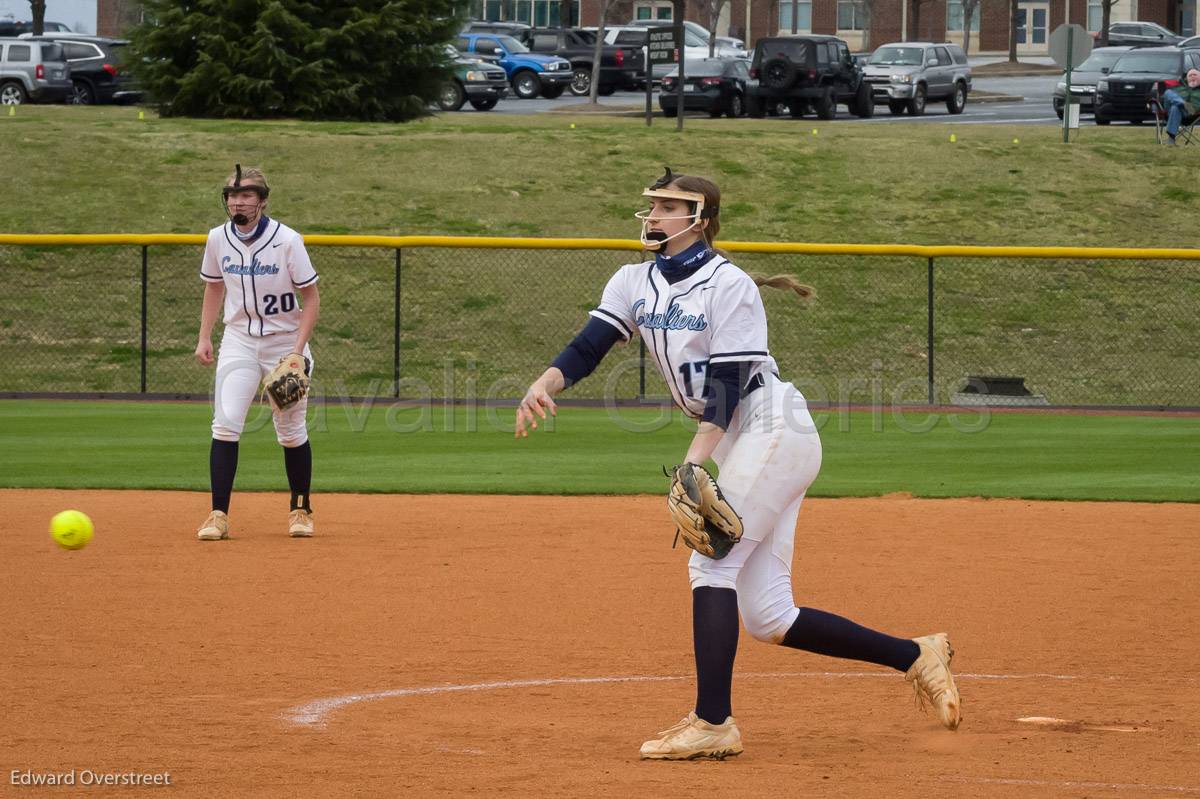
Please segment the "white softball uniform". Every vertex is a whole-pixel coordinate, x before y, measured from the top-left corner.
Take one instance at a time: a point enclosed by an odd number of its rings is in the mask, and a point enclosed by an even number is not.
[[[750,389],[739,404],[713,457],[719,468],[719,484],[724,495],[743,518],[744,536],[725,558],[717,561],[693,551],[689,564],[692,588],[706,586],[736,589],[741,617],[748,631],[758,639],[779,643],[799,614],[792,595],[791,568],[798,515],[803,498],[820,469],[822,444],[802,393],[779,377],[768,347],[767,319],[757,284],[743,270],[716,254],[688,278],[670,285],[651,261],[624,266],[609,280],[599,307],[590,313],[616,327],[625,339],[641,334],[677,405],[691,417],[700,418],[704,409],[704,375],[710,364],[751,362]]]
[[[305,248],[300,234],[272,218],[259,238],[248,244],[238,240],[232,221],[209,231],[200,272],[202,279],[211,283],[224,282],[224,330],[218,354],[214,398],[213,438],[226,441],[239,441],[249,407],[260,392],[263,377],[288,353],[293,352],[302,314],[297,289],[315,284],[319,279]],[[301,446],[307,439],[305,420],[307,397],[284,411],[272,410],[278,442],[287,447]],[[304,355],[312,361],[311,353],[306,344]]]

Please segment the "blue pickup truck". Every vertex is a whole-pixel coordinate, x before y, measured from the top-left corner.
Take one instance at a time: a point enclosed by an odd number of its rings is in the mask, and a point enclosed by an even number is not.
[[[571,62],[558,56],[534,53],[516,39],[507,35],[489,34],[464,34],[459,36],[456,45],[459,51],[497,64],[504,69],[517,97],[530,100],[539,96],[549,99],[559,98],[574,77]]]

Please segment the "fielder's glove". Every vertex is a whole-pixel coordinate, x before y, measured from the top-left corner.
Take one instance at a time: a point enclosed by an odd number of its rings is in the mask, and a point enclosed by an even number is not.
[[[283,410],[300,401],[308,391],[310,382],[309,375],[311,365],[308,359],[299,353],[290,353],[282,358],[276,366],[263,380],[263,393],[269,396],[276,408]]]
[[[668,497],[668,508],[677,527],[676,542],[681,534],[687,546],[713,559],[723,559],[743,535],[743,524],[741,518],[723,496],[715,479],[702,465],[684,463],[675,467],[670,474],[672,481]]]

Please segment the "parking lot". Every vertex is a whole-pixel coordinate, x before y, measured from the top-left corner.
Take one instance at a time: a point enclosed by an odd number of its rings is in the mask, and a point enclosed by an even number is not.
[[[844,106],[839,106],[837,124],[854,121],[869,124],[890,124],[898,122],[966,125],[1007,123],[1061,125],[1051,106],[1051,94],[1060,76],[1051,74],[1031,77],[974,77],[973,90],[962,115],[950,115],[944,105],[930,103],[924,116],[914,117],[905,114],[892,116],[885,105],[877,104],[874,118],[861,120],[848,114]],[[515,114],[569,113],[572,106],[584,106],[589,99],[567,95],[552,100],[543,99],[521,100],[509,97],[501,101],[491,113]],[[610,96],[598,98],[599,104],[617,112],[639,113],[645,110],[645,93],[619,91]],[[655,90],[652,107],[661,124],[674,124],[673,120],[663,119]],[[784,115],[765,119],[780,124],[801,122]],[[739,125],[739,120],[723,119],[722,124]],[[1091,125],[1090,116],[1084,115],[1083,125]],[[804,119],[815,122],[817,117],[809,113]],[[460,114],[476,113],[467,106]],[[695,118],[707,118],[702,113]]]

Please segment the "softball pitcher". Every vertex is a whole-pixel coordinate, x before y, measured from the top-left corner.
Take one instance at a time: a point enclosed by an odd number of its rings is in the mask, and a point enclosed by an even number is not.
[[[319,314],[318,278],[299,234],[266,214],[270,190],[262,170],[238,166],[223,187],[223,197],[229,221],[209,232],[200,272],[205,285],[200,328],[194,357],[205,366],[213,364],[212,332],[223,297],[225,326],[217,358],[210,463],[212,510],[197,532],[200,540],[219,540],[229,538],[230,526],[228,514],[238,458],[238,445],[250,405],[259,394],[263,379],[286,355],[301,353],[311,368],[311,354],[308,345]],[[275,435],[282,448],[291,497],[287,528],[291,537],[309,537],[315,532],[309,498],[313,458],[305,424],[306,397],[282,410],[273,405]]]
[[[804,298],[812,291],[789,277],[753,278],[712,247],[719,230],[720,189],[706,178],[673,174],[669,171],[644,193],[650,208],[635,215],[642,220],[641,243],[655,254],[654,261],[624,265],[609,281],[586,326],[527,391],[517,410],[515,435],[523,438],[556,408],[553,397],[592,372],[614,343],[641,335],[677,406],[699,423],[681,468],[697,469],[711,457],[719,467],[719,494],[740,516],[740,539],[723,553],[687,540],[694,550],[689,560],[697,686],[695,707],[683,719],[640,747],[642,759],[726,758],[742,752],[741,734],[731,712],[731,684],[741,618],[749,633],[759,640],[820,654],[881,664],[902,672],[913,685],[920,703],[931,703],[944,726],[954,731],[960,722],[960,697],[950,670],[952,650],[945,633],[911,639],[893,637],[824,611],[794,605],[791,582],[794,537],[801,503],[821,464],[821,444],[803,395],[781,377],[768,348],[767,322],[758,284],[790,288]]]

